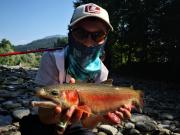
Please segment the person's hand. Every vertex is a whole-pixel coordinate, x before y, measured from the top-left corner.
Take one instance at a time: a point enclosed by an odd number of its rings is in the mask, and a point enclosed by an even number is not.
[[[89,112],[91,112],[90,108],[89,107],[84,105],[82,106],[72,106],[68,109],[63,111],[61,107],[57,105],[55,108],[51,109],[43,108],[39,108],[39,117],[41,121],[42,122],[46,124],[56,124],[62,120],[69,121],[69,123],[74,123],[83,119],[84,119],[89,116]],[[74,78],[70,78],[69,83],[71,84],[75,83],[75,79]]]
[[[42,108],[40,107],[38,111],[39,114],[39,118],[42,123],[47,124],[55,124],[59,122],[61,118],[61,117],[65,117],[67,119],[71,119],[72,116],[75,111],[75,106],[73,106],[67,110],[62,110],[60,106],[56,106],[56,107],[51,109],[47,108]],[[75,83],[75,79],[74,78],[70,78],[69,84],[70,83],[72,84]],[[75,117],[73,121],[76,120]],[[82,118],[78,118],[76,119],[80,119]]]
[[[71,77],[69,82],[70,84],[74,84],[76,82],[74,78]]]
[[[76,106],[72,106],[67,110],[62,110],[60,106],[56,106],[54,109],[40,108],[39,109],[39,117],[41,122],[45,124],[57,124],[61,119],[65,119],[71,123],[74,123],[82,119],[83,119],[89,115],[85,112],[78,110]],[[78,108],[80,108],[79,106]]]
[[[121,120],[122,121],[126,119],[129,119],[131,116],[131,109],[134,107],[131,105],[125,105],[119,108],[115,111],[111,112],[109,112],[105,115],[100,115],[102,114],[97,115],[93,115],[89,117],[86,117],[86,119],[83,119],[82,123],[84,127],[92,129],[93,128],[100,122],[116,125],[117,124],[121,124]]]
[[[115,111],[111,112],[108,112],[106,116],[105,114],[105,118],[109,123],[114,124],[119,124],[123,121],[121,120],[130,119],[131,115],[131,111],[132,107],[131,105],[125,105],[119,108]]]
[[[89,112],[91,112],[90,108],[88,106],[84,105],[82,106],[71,106],[67,111],[63,111],[62,112],[61,107],[57,106],[55,109],[54,115],[53,119],[54,117],[54,122],[57,123],[59,122],[57,121],[62,119],[60,118],[67,119],[65,120],[70,122],[68,123],[75,123],[81,120],[85,119],[90,116]]]
[[[60,106],[56,106],[56,108],[54,110],[54,116],[53,116],[55,120],[54,122],[57,123],[61,120],[64,119],[67,121],[71,121],[73,118],[72,117],[75,112],[76,108],[76,106],[72,106],[67,110],[62,110]]]

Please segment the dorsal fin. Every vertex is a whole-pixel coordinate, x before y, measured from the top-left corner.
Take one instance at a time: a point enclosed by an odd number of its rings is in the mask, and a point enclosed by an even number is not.
[[[112,86],[113,80],[114,79],[108,79],[105,81],[101,83],[103,84],[107,84],[111,86]]]
[[[134,89],[134,86],[132,85],[130,85],[130,89]]]

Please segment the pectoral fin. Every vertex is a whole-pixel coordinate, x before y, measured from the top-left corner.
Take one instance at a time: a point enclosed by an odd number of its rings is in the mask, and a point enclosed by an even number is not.
[[[72,122],[76,122],[84,119],[88,117],[92,114],[91,111],[90,107],[89,107],[86,105],[79,105],[81,106],[77,106],[76,110],[73,115],[74,115],[73,118]]]

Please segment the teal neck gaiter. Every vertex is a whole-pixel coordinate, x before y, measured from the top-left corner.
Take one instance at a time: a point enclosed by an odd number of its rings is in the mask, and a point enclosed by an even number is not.
[[[71,34],[69,32],[69,36],[68,42],[69,40],[69,45],[67,49],[66,57],[67,65],[67,73],[69,74],[77,80],[83,81],[94,80],[96,76],[100,73],[101,65],[101,61],[99,57],[103,49],[104,43],[100,45],[94,45],[91,47],[87,47],[84,45],[76,41],[75,40]]]

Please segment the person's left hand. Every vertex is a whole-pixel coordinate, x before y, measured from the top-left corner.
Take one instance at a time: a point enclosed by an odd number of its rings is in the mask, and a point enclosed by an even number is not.
[[[61,114],[61,117],[62,115],[65,119],[71,123],[75,123],[83,119],[84,119],[89,116],[89,113],[87,112],[91,112],[89,107],[85,105],[80,106],[76,107],[78,106],[72,106],[67,110],[62,112],[61,107],[57,106],[55,109],[55,113],[54,111],[55,117],[60,117],[60,115],[58,114]],[[77,81],[73,78],[70,78],[69,83],[71,84],[73,84]],[[86,111],[83,111],[84,110]],[[58,121],[58,118],[57,119]]]
[[[105,115],[105,119],[111,124],[119,124],[123,121],[121,120],[130,119],[131,115],[131,111],[132,107],[131,105],[123,105],[123,106],[119,108],[115,111],[111,112],[109,112]]]

